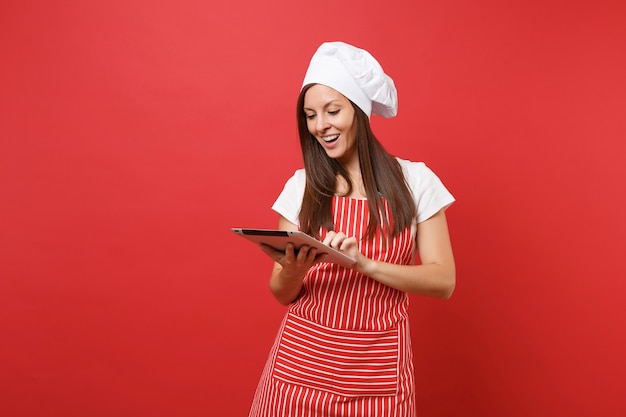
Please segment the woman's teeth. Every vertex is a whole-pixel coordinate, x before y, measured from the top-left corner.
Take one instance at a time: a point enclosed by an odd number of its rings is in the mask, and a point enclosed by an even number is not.
[[[334,141],[338,139],[339,137],[338,133],[337,135],[336,135],[325,137],[322,139],[327,143],[329,143]]]

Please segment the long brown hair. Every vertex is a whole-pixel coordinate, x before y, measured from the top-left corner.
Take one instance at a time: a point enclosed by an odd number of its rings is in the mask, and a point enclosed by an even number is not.
[[[350,102],[354,108],[357,126],[356,133],[356,140],[359,162],[369,208],[369,220],[364,239],[372,239],[376,234],[377,230],[381,230],[384,241],[396,236],[413,223],[417,213],[414,201],[399,164],[395,157],[388,153],[372,132],[368,116],[357,106]],[[325,151],[308,129],[304,106],[304,97],[311,85],[307,85],[302,89],[297,102],[297,123],[306,176],[306,185],[299,218],[300,230],[319,238],[319,229],[334,230],[331,208],[332,199],[335,194],[338,175],[344,178],[348,186],[347,195],[351,192],[353,185],[347,171],[338,161],[327,156]],[[387,201],[392,221],[387,216],[382,203],[382,197]]]

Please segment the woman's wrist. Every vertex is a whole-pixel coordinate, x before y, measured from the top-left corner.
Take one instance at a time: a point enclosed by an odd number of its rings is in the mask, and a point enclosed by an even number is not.
[[[378,262],[367,257],[362,254],[357,262],[357,271],[367,276],[372,277],[375,273],[378,266]]]
[[[278,276],[279,280],[283,282],[289,283],[296,282],[301,282],[304,278],[305,274],[293,273],[288,273],[283,269],[279,272]]]

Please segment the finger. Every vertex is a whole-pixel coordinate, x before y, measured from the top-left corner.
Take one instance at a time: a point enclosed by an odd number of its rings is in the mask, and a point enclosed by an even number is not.
[[[346,239],[346,235],[345,234],[340,232],[341,233],[336,233],[329,245],[334,248],[339,248],[344,240]]]
[[[301,262],[306,260],[310,251],[310,246],[306,245],[302,245],[298,250],[296,259]]]
[[[315,248],[310,248],[307,253],[305,260],[305,262],[309,263],[313,263],[315,260],[318,253],[318,250]]]
[[[333,231],[328,231],[323,241],[321,242],[329,246],[333,239],[336,235],[337,233]]]
[[[286,244],[285,249],[285,253],[286,257],[290,259],[295,258],[297,254],[296,255],[295,245],[292,243],[290,242]]]
[[[344,250],[350,249],[352,247],[356,247],[357,245],[357,241],[355,237],[346,237],[341,243],[339,247],[339,250],[343,251]]]

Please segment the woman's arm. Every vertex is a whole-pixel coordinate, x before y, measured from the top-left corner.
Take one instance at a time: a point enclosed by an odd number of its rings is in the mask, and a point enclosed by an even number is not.
[[[278,251],[266,245],[261,245],[262,250],[275,261],[269,283],[270,290],[276,299],[283,305],[288,305],[297,299],[302,288],[304,278],[308,269],[317,262],[321,261],[325,255],[317,255],[317,249],[306,246],[301,247],[296,254],[293,244],[288,244],[285,251],[286,252]],[[282,230],[298,230],[296,226],[281,215],[279,220],[279,224],[278,228]]]
[[[341,233],[328,235],[324,242],[356,259],[355,269],[377,281],[399,290],[415,294],[446,299],[450,298],[455,288],[456,279],[455,264],[444,209],[417,225],[417,243],[421,265],[400,265],[372,260],[359,253],[356,237],[347,237]]]

